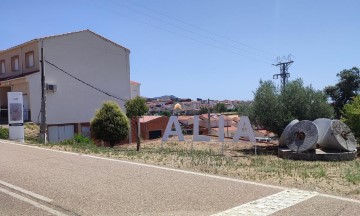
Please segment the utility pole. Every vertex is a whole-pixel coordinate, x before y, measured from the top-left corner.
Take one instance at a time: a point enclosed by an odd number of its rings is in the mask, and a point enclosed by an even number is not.
[[[209,136],[211,133],[211,129],[210,114],[210,101],[208,98],[208,132]]]
[[[278,79],[280,75],[281,79],[282,88],[284,89],[285,86],[287,81],[290,76],[290,73],[288,71],[289,68],[294,61],[292,60],[291,59],[291,54],[290,56],[289,54],[287,58],[280,59],[280,57],[277,58],[278,63],[273,65],[278,67],[280,68],[280,72],[279,74],[275,74],[273,75],[273,79]]]
[[[41,95],[41,118],[40,135],[40,139],[45,143],[47,143],[47,131],[46,112],[46,94],[45,75],[44,59],[43,50],[43,41],[41,41],[41,61],[40,59],[41,65],[41,90],[42,88]]]

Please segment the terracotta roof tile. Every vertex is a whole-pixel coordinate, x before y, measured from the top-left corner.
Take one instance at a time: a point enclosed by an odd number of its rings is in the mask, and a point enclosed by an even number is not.
[[[140,123],[144,123],[157,119],[163,117],[161,116],[144,116],[140,118]]]
[[[140,85],[140,83],[139,82],[131,81],[130,82],[131,84]]]

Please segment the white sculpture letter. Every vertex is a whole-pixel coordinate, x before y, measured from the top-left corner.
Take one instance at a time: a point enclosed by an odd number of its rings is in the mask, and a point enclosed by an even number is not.
[[[244,137],[248,137],[251,143],[252,142],[256,142],[255,136],[252,128],[248,117],[246,116],[242,116],[241,115],[240,120],[238,123],[237,131],[235,135],[234,134],[233,142],[237,142],[240,138],[241,136]]]
[[[219,116],[219,125],[218,138],[219,142],[224,142],[224,116],[220,115],[222,116]]]
[[[181,128],[179,123],[178,120],[177,116],[171,116],[169,120],[163,137],[162,136],[162,141],[167,141],[170,135],[177,136],[178,136],[179,141],[184,141],[184,136],[183,136]],[[175,127],[175,131],[172,130],[172,126],[174,125]]]

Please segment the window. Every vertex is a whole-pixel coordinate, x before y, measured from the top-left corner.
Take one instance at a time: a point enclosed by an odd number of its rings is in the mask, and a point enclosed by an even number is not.
[[[34,52],[32,51],[25,53],[25,63],[27,68],[30,68],[34,66]]]
[[[14,72],[19,70],[19,56],[15,56],[11,58],[11,66],[13,72],[14,70]]]
[[[4,74],[6,72],[5,69],[5,60],[1,60],[0,63],[0,74]]]

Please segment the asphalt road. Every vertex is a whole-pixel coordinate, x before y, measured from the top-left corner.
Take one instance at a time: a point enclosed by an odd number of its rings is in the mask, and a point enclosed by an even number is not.
[[[309,191],[303,191],[249,182],[217,176],[124,161],[50,150],[4,141],[0,141],[0,215],[211,215],[215,214],[220,215],[268,215],[272,214],[277,215],[358,215],[360,211],[360,201],[330,196]]]

